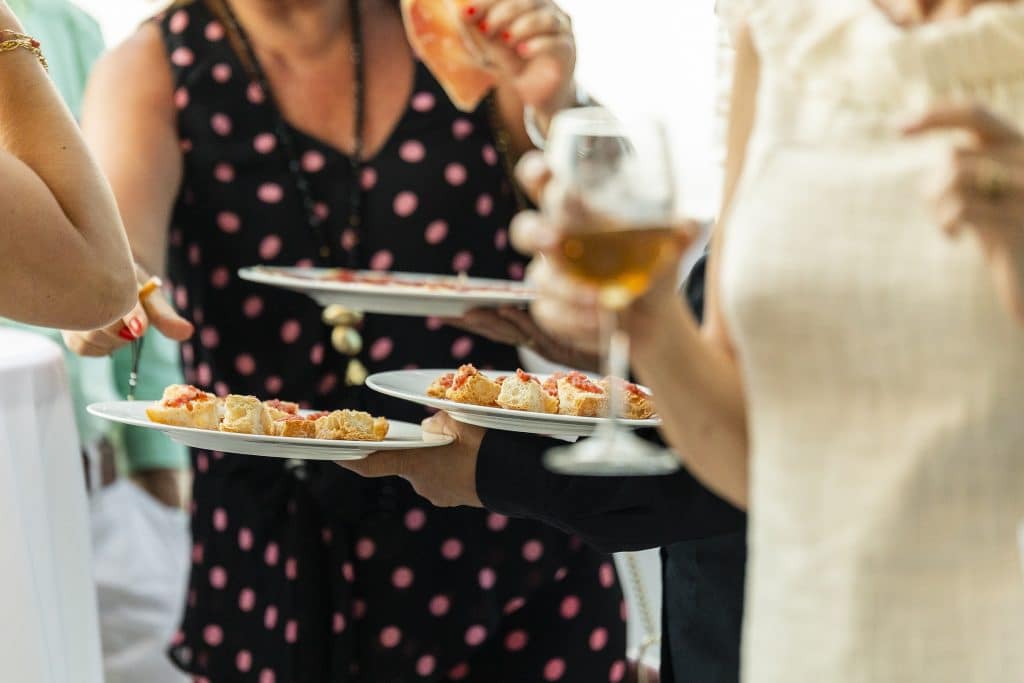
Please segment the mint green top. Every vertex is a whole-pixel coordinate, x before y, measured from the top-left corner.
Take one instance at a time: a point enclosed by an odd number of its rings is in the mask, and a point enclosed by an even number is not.
[[[69,352],[65,353],[80,439],[83,445],[92,445],[105,436],[115,446],[121,470],[134,471],[156,468],[182,468],[188,462],[185,449],[158,432],[125,427],[89,416],[85,409],[89,403],[123,399],[127,390],[127,380],[130,369],[130,349],[124,348],[109,358],[81,358]],[[6,0],[24,26],[27,32],[37,38],[49,63],[51,78],[77,118],[90,68],[105,47],[99,25],[88,15],[66,0]],[[165,385],[182,382],[177,345],[153,331],[147,337],[141,362],[137,397],[141,399],[159,398]],[[29,329],[61,342],[60,332],[48,329],[32,328],[1,319],[0,325]]]

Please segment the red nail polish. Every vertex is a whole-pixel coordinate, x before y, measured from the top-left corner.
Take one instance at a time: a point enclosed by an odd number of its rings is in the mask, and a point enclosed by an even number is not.
[[[507,31],[503,31],[501,35],[502,40],[507,43],[511,42],[512,38],[511,32]]]
[[[118,336],[127,341],[132,341],[136,339],[136,337],[128,328],[123,326],[118,332]]]
[[[470,17],[471,17],[477,14],[477,9],[473,6],[468,6],[465,10],[466,15]]]
[[[129,329],[136,339],[142,335],[143,327],[141,321],[137,318],[133,318],[129,320],[128,325]]]
[[[488,23],[484,20],[482,20],[477,24],[480,31],[485,33],[488,29]]]

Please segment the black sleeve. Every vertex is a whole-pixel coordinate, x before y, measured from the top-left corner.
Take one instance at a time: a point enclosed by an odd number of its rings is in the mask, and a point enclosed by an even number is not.
[[[573,477],[558,475],[546,470],[541,461],[543,453],[561,442],[536,436],[492,431],[486,435],[481,445],[477,467],[477,492],[486,507],[508,515],[536,519],[582,537],[592,545],[607,552],[642,549],[741,531],[745,524],[745,514],[706,489],[686,471],[659,477]],[[692,271],[685,288],[687,300],[699,318],[703,311],[705,258],[701,258]]]

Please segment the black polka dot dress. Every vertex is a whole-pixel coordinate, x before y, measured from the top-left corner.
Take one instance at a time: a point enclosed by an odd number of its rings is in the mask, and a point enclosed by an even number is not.
[[[452,681],[499,683],[617,681],[624,675],[624,608],[612,561],[551,528],[478,510],[433,508],[401,480],[363,480],[327,462],[291,469],[284,461],[195,450],[192,571],[182,627],[170,649],[175,663],[201,681],[269,683]],[[220,25],[203,1],[177,7],[159,19],[173,75],[184,176],[170,227],[168,269],[177,310],[196,325],[197,335],[181,347],[187,380],[213,392],[277,396],[317,408],[353,408],[412,422],[424,418],[424,409],[345,384],[347,358],[334,351],[317,305],[306,297],[240,281],[236,269],[251,265],[312,265],[321,245],[307,224],[275,130],[275,116],[258,85],[251,83]],[[427,70],[418,63],[412,95],[396,130],[380,152],[368,160],[356,179],[344,154],[300,130],[292,130],[317,206],[345,267],[520,278],[524,261],[509,249],[507,227],[517,205],[484,110],[468,115],[456,111]],[[470,361],[484,367],[516,368],[516,351],[441,325],[437,319],[369,315],[364,323],[362,361],[370,372],[415,367],[447,367]],[[361,184],[364,230],[348,228],[350,184]]]

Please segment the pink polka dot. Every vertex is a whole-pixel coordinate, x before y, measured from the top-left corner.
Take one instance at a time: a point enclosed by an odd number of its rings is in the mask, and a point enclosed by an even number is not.
[[[459,118],[453,122],[452,131],[454,137],[458,140],[462,140],[468,137],[473,133],[474,127],[472,123],[467,119],[463,118]]]
[[[212,371],[209,365],[205,363],[200,363],[197,368],[197,378],[200,384],[208,387],[212,379]]]
[[[296,558],[288,558],[285,563],[285,575],[290,580],[295,580],[298,576],[298,564]]]
[[[411,105],[414,110],[422,113],[427,112],[434,108],[436,102],[436,98],[432,93],[426,92],[421,92],[414,95],[411,101]]]
[[[265,183],[260,185],[257,191],[257,195],[260,200],[266,203],[275,203],[280,202],[284,194],[282,187],[276,183]]]
[[[362,189],[367,190],[367,191],[373,188],[377,182],[378,176],[376,170],[370,167],[364,167],[361,172],[360,182]]]
[[[192,548],[191,559],[194,564],[202,564],[204,556],[204,549],[202,543],[195,543]]]
[[[222,589],[227,585],[228,577],[227,571],[222,567],[212,567],[209,573],[209,581],[212,587],[218,589]]]
[[[405,589],[412,585],[414,575],[412,570],[407,567],[398,567],[392,574],[392,584],[399,589]]]
[[[295,267],[302,268],[311,268],[315,265],[313,259],[309,258],[303,258],[295,262]]]
[[[456,339],[453,343],[451,349],[452,357],[458,360],[464,359],[469,356],[473,349],[474,343],[471,337],[463,336]]]
[[[478,580],[481,587],[486,590],[493,588],[496,582],[496,574],[494,570],[488,567],[484,567],[478,574]]]
[[[345,562],[342,566],[342,574],[346,581],[350,582],[354,582],[355,576],[354,565],[350,562]]]
[[[487,519],[487,525],[490,530],[496,532],[505,529],[508,523],[508,517],[497,513],[489,513]]]
[[[272,670],[268,669],[263,669],[260,674],[259,681],[258,683],[276,683],[276,675]]]
[[[173,97],[174,103],[177,109],[182,110],[188,106],[190,99],[189,93],[187,89],[183,87],[179,87],[175,92]]]
[[[436,659],[431,655],[424,655],[418,659],[416,666],[417,674],[423,677],[429,676],[434,672],[436,665]]]
[[[220,83],[225,83],[231,79],[232,71],[230,65],[223,63],[218,63],[212,69],[212,75],[215,80]]]
[[[268,132],[257,134],[253,139],[253,146],[256,151],[262,154],[270,154],[276,147],[277,143],[277,139],[275,135]]]
[[[620,619],[624,622],[628,621],[628,606],[626,601],[622,600],[620,603]]]
[[[196,469],[201,473],[206,473],[209,468],[209,461],[208,456],[200,452],[196,457]]]
[[[507,271],[511,280],[512,279],[518,281],[523,279],[525,272],[525,268],[523,264],[519,262],[514,262],[509,265]]]
[[[239,608],[244,612],[250,612],[254,609],[256,600],[255,592],[251,588],[246,588],[239,592]]]
[[[172,16],[168,25],[171,32],[175,34],[180,34],[186,29],[189,23],[189,16],[187,12],[183,10],[177,10]]]
[[[405,526],[411,531],[417,531],[423,528],[426,522],[426,515],[424,511],[418,508],[413,508],[408,511],[405,516]]]
[[[483,643],[486,639],[487,635],[487,631],[485,627],[481,625],[473,625],[466,630],[465,637],[465,642],[471,647],[476,647]]]
[[[417,163],[423,160],[426,155],[426,150],[424,146],[421,142],[415,140],[411,140],[402,144],[399,149],[399,155],[402,160],[408,163]]]
[[[332,530],[329,528],[324,528],[321,532],[323,542],[326,544],[330,544],[332,540],[333,536]]]
[[[413,214],[416,210],[418,206],[418,197],[413,193],[408,191],[404,191],[396,195],[393,205],[394,212],[401,217],[407,217]]]
[[[174,293],[175,298],[175,302],[179,309],[186,309],[188,305],[188,292],[186,288],[182,286],[177,286]]]
[[[526,646],[528,642],[528,634],[522,630],[516,630],[511,632],[506,636],[505,643],[505,648],[511,652],[517,652],[523,650]]]
[[[343,614],[335,612],[333,616],[332,623],[332,630],[335,634],[339,634],[343,632],[346,626],[346,622]]]
[[[332,373],[328,373],[322,377],[317,386],[317,390],[320,395],[325,395],[331,392],[337,385],[338,378],[336,374]]]
[[[457,539],[451,538],[444,541],[441,548],[441,553],[444,558],[448,560],[455,560],[462,554],[463,548],[462,542]]]
[[[257,83],[253,82],[247,88],[247,98],[251,103],[256,104],[262,103],[265,99],[265,94],[261,86]]]
[[[355,549],[356,555],[360,560],[366,560],[373,556],[376,550],[374,542],[368,538],[362,538],[357,541]]]
[[[462,164],[456,163],[450,163],[445,169],[444,173],[446,181],[451,185],[456,186],[461,186],[466,182],[468,175],[466,168]]]
[[[495,248],[501,251],[506,250],[508,243],[508,231],[504,229],[500,229],[495,232],[494,241]]]
[[[494,204],[493,199],[489,194],[485,193],[478,197],[476,205],[476,210],[479,215],[483,217],[487,217],[492,213]]]
[[[443,595],[436,595],[430,601],[429,606],[429,610],[432,615],[436,617],[441,617],[447,614],[450,608],[451,602],[447,596]]]
[[[182,139],[179,144],[180,149],[184,153],[190,152],[193,148],[193,142],[189,139]],[[186,195],[186,204],[191,204],[192,202],[188,200]]]
[[[390,269],[393,264],[394,258],[392,252],[385,250],[381,250],[372,255],[370,262],[370,267],[372,270],[383,271]]]
[[[219,228],[226,233],[231,234],[236,233],[240,230],[241,222],[239,217],[236,213],[224,211],[217,214],[217,223]]]
[[[199,245],[195,244],[190,244],[188,251],[188,259],[191,265],[196,266],[200,264],[201,258],[201,251]]]
[[[252,656],[250,652],[246,650],[242,650],[237,653],[236,658],[236,666],[239,671],[244,673],[250,671],[252,664]]]
[[[268,393],[275,395],[279,393],[283,385],[283,379],[276,375],[267,377],[264,384]]]
[[[179,47],[172,52],[170,59],[173,64],[180,67],[186,67],[192,65],[195,59],[193,51],[186,47]]]
[[[425,319],[425,325],[428,330],[434,331],[438,330],[442,328],[444,324],[440,318],[434,316],[430,316]]]
[[[324,155],[318,151],[314,150],[310,150],[303,154],[301,161],[302,166],[305,171],[310,173],[314,173],[322,170],[326,162]]]
[[[449,228],[447,223],[443,220],[437,220],[428,224],[425,233],[425,239],[428,244],[436,245],[442,242],[447,236]]]
[[[270,260],[278,256],[282,248],[282,241],[280,237],[276,235],[268,235],[261,240],[259,247],[259,253],[261,257],[266,260]]]
[[[181,345],[181,352],[183,360],[187,364],[191,364],[194,360],[194,350],[191,344],[186,343]]]
[[[452,668],[448,673],[448,678],[452,680],[464,680],[469,673],[469,665],[463,662]]]
[[[496,149],[490,144],[485,144],[482,149],[482,157],[487,165],[494,166],[498,163],[499,159]]]
[[[214,177],[219,181],[225,183],[233,182],[235,175],[234,167],[227,163],[218,163],[214,168]],[[233,231],[222,226],[220,227],[227,232],[231,232]]]
[[[243,314],[250,319],[258,317],[262,313],[263,307],[263,302],[261,298],[257,296],[249,296],[243,303]]]
[[[544,677],[546,681],[552,681],[550,682],[561,680],[565,673],[566,668],[566,664],[564,660],[560,658],[555,658],[548,661],[544,668]]]
[[[535,562],[539,560],[543,554],[543,544],[537,540],[530,540],[523,545],[522,552],[524,559],[530,562]]]
[[[354,618],[359,620],[364,618],[367,610],[366,601],[359,599],[355,599],[352,603],[352,609]]]
[[[212,515],[213,525],[216,530],[221,532],[225,531],[228,525],[228,516],[226,511],[222,508],[216,508]]]
[[[276,566],[279,560],[279,556],[280,554],[278,545],[276,543],[272,542],[266,546],[264,554],[264,561],[269,566]]]
[[[321,342],[313,345],[310,352],[310,362],[315,365],[319,365],[323,362],[325,349],[324,345]]]
[[[313,209],[314,215],[315,215],[322,220],[325,220],[329,216],[330,212],[328,207],[325,203],[321,202],[315,202]]]
[[[463,250],[456,253],[452,262],[452,269],[457,273],[464,273],[469,271],[474,262],[473,255],[468,251]]]
[[[206,348],[212,349],[219,346],[219,333],[215,328],[209,327],[203,327],[200,333],[201,343]]]
[[[346,251],[350,251],[356,247],[359,241],[357,233],[351,229],[347,229],[342,232],[341,239],[341,245]]]
[[[600,651],[607,645],[608,639],[608,632],[604,627],[599,627],[592,632],[589,638],[589,645],[592,650],[596,651]]]
[[[212,21],[205,26],[204,34],[206,39],[211,42],[216,42],[223,39],[225,33],[223,25],[217,21]]]
[[[225,136],[230,135],[232,128],[232,121],[226,114],[218,113],[211,116],[211,127],[218,135]]]
[[[368,354],[372,360],[380,362],[389,357],[392,352],[394,344],[390,337],[384,337],[376,340],[371,346]]]
[[[626,672],[626,663],[620,660],[616,660],[611,666],[609,674],[609,683],[618,683],[623,680]]]
[[[297,620],[287,620],[285,627],[285,641],[292,644],[298,641],[298,634],[299,628]]]
[[[608,562],[604,562],[599,568],[599,580],[601,585],[605,588],[611,588],[615,583],[616,577],[616,573],[612,564]]]
[[[560,614],[565,619],[572,619],[579,615],[581,604],[580,599],[576,596],[570,595],[563,599],[560,606]]]
[[[565,566],[561,567],[555,572],[554,577],[555,581],[558,582],[564,580],[568,573],[568,569]]]
[[[236,357],[235,363],[235,367],[239,374],[246,376],[252,375],[255,370],[255,359],[249,354],[241,354]]]
[[[269,630],[276,627],[278,619],[278,610],[276,606],[270,605],[265,609],[264,616],[264,627]]]
[[[295,320],[289,320],[282,324],[280,335],[283,342],[287,344],[294,343],[300,337],[302,329],[300,323]]]
[[[217,267],[211,271],[210,281],[212,286],[218,289],[223,289],[229,284],[230,278],[230,271],[225,267]]]
[[[206,626],[203,633],[204,642],[213,647],[219,646],[223,641],[223,631],[220,626],[213,624]]]

